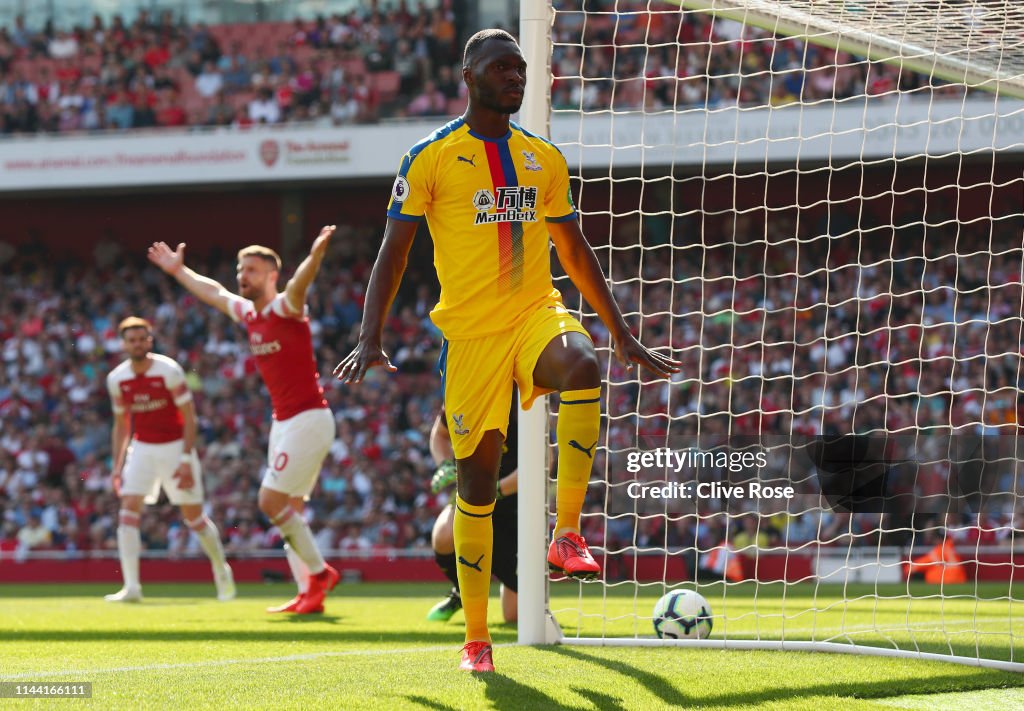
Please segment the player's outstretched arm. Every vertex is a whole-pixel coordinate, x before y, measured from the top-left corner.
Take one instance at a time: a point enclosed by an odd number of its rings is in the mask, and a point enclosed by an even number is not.
[[[285,293],[288,304],[295,312],[302,312],[309,287],[317,275],[333,234],[336,229],[335,225],[329,225],[323,227],[314,242],[307,257],[300,264],[286,286]]]
[[[390,373],[397,370],[391,363],[382,347],[382,336],[385,318],[390,309],[397,292],[407,264],[408,254],[415,236],[419,222],[388,218],[383,241],[372,271],[367,289],[358,344],[333,370],[338,380],[347,383],[360,383],[368,369],[382,364]]]
[[[221,311],[230,316],[229,292],[219,283],[207,277],[201,275],[188,268],[184,263],[185,243],[180,243],[173,252],[165,242],[156,242],[148,250],[147,255],[150,261],[166,273],[172,276],[191,293],[205,303]]]
[[[563,222],[548,223],[548,228],[560,262],[569,277],[579,290],[584,298],[595,310],[611,334],[616,358],[630,369],[634,362],[663,377],[678,372],[682,363],[644,347],[630,332],[609,288],[595,254],[583,234],[578,222],[574,219]]]

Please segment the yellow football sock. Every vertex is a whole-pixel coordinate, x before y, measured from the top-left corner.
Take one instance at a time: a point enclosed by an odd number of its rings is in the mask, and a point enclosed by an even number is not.
[[[600,421],[600,388],[562,392],[556,428],[558,448],[555,533],[560,534],[568,530],[579,531],[580,519],[599,435]]]
[[[487,625],[487,611],[492,565],[493,539],[492,513],[494,509],[494,503],[478,506],[470,504],[456,497],[453,527],[458,579],[466,625],[465,634],[466,641],[491,641]]]

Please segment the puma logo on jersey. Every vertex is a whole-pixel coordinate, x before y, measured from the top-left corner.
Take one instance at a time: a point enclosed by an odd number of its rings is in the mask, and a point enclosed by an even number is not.
[[[476,167],[474,162],[475,158],[475,153],[469,158],[459,155],[457,157],[457,162],[464,162],[469,164],[474,167]]]
[[[485,554],[481,554],[481,555],[475,563],[470,562],[460,555],[457,561],[461,564],[481,572],[480,564]]]
[[[589,447],[585,447],[575,440],[570,440],[568,443],[570,447],[572,447],[584,453],[589,459],[593,459],[593,451],[598,441],[596,441],[591,445]]]

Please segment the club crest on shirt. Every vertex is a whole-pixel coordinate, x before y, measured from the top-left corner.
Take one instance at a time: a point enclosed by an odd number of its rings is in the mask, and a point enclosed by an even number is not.
[[[529,171],[541,171],[543,167],[536,162],[535,153],[524,150],[522,151],[525,161],[524,168]]]
[[[392,196],[395,202],[402,202],[406,200],[410,191],[410,187],[408,182],[404,176],[398,175],[393,185]]]
[[[453,430],[454,434],[461,436],[469,434],[470,430],[463,425],[464,414],[455,414],[451,416],[454,426]]]

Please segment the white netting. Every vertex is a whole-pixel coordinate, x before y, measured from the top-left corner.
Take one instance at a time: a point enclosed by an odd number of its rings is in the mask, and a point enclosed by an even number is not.
[[[1024,481],[1018,476],[1022,316],[1024,102],[983,90],[1021,85],[1022,11],[1006,2],[777,2],[733,0],[731,16],[756,18],[758,27],[661,2],[556,2],[552,34],[552,137],[577,171],[581,219],[630,322],[646,345],[669,349],[685,366],[671,384],[628,373],[611,359],[606,332],[566,279],[557,280],[569,306],[579,308],[607,364],[602,437],[584,517],[584,535],[600,551],[607,578],[598,584],[553,583],[550,606],[566,638],[643,643],[654,636],[650,610],[667,588],[697,586],[714,608],[712,643],[842,643],[968,660],[1021,661],[1013,620],[1024,611],[1024,594],[1012,583],[1024,522]],[[726,467],[629,462],[631,452],[718,450],[765,454],[764,466]],[[645,486],[705,482],[747,487],[752,483],[793,485],[794,498],[726,498],[720,490],[660,491],[671,496],[636,498]],[[843,499],[850,472],[874,485]],[[773,31],[796,26],[827,48]],[[870,38],[872,61],[841,48],[862,46]]]

